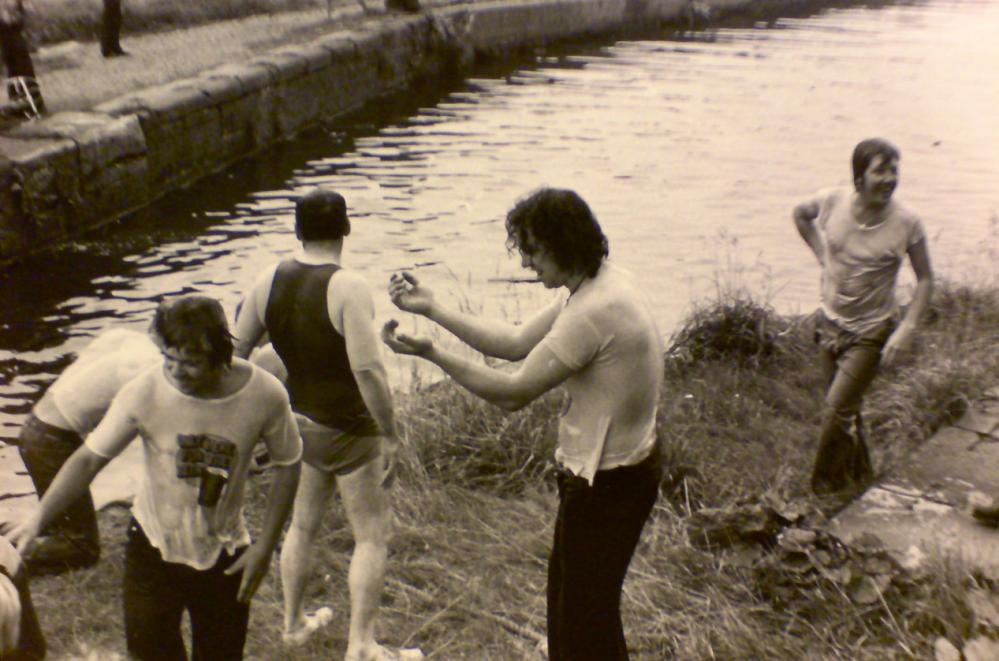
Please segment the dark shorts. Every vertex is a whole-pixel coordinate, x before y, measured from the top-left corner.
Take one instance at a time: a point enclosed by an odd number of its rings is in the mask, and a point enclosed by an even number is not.
[[[380,456],[381,437],[376,435],[356,435],[318,423],[304,415],[295,413],[303,443],[303,461],[318,470],[337,475],[346,475]]]

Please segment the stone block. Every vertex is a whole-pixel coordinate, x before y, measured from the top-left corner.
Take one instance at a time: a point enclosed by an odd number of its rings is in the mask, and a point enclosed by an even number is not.
[[[28,125],[25,133],[43,137],[72,139],[78,147],[80,180],[78,188],[83,204],[81,210],[65,223],[63,229],[68,235],[72,235],[126,210],[136,208],[154,198],[154,193],[146,185],[147,166],[145,138],[137,116],[131,115],[116,117],[95,113],[60,113],[51,117],[49,121]]]
[[[320,71],[329,66],[331,57],[330,51],[316,44],[289,45],[278,49],[272,52],[282,56],[290,56],[302,61],[305,63],[305,72],[311,72]]]
[[[79,151],[75,142],[64,138],[35,138],[21,139],[0,136],[0,151],[8,158],[22,189],[20,195],[21,203],[17,217],[0,219],[4,232],[4,257],[14,257],[19,252],[26,252],[67,236],[66,225],[82,211],[83,205],[80,188]]]

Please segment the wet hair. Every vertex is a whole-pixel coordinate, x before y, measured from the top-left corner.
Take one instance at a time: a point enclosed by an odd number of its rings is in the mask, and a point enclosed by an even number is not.
[[[338,240],[350,234],[350,222],[347,214],[346,203],[342,195],[331,190],[319,188],[311,191],[298,199],[296,203],[295,220],[296,233],[301,241]]]
[[[595,217],[586,202],[576,192],[565,189],[541,188],[522,199],[509,211],[506,218],[507,246],[510,250],[518,248],[528,252],[532,241],[549,253],[560,268],[573,273],[583,273],[589,277],[595,276],[600,266],[609,253],[608,241]]]
[[[899,159],[900,155],[898,148],[883,138],[871,138],[864,140],[857,144],[853,151],[852,160],[853,181],[856,187],[874,158],[880,155],[884,160]]]
[[[191,295],[168,300],[163,302],[158,306],[150,329],[160,345],[165,347],[205,353],[213,367],[229,366],[232,359],[234,344],[222,306],[217,300],[208,297]]]

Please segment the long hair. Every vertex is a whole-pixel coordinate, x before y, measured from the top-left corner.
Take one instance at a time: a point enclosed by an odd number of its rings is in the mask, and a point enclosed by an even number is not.
[[[609,254],[608,241],[595,217],[586,202],[576,192],[566,189],[541,188],[519,201],[509,212],[506,219],[507,245],[509,249],[526,249],[531,241],[549,253],[560,268],[573,273],[582,273],[589,277],[595,276],[603,261]]]

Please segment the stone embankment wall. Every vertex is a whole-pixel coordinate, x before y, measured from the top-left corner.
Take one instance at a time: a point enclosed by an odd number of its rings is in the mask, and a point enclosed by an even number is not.
[[[684,17],[693,5],[686,0],[532,0],[521,3],[469,4],[421,15],[382,17],[352,29],[330,33],[307,44],[278,48],[250,61],[220,66],[196,77],[118,97],[86,112],[61,112],[0,135],[0,264],[114,219],[259,150],[390,93],[400,91],[422,77],[469,71],[478,57],[490,53],[638,25],[653,26],[659,21]],[[702,0],[695,4],[720,12],[753,4],[751,0]],[[768,5],[799,5],[802,0],[769,0]]]

